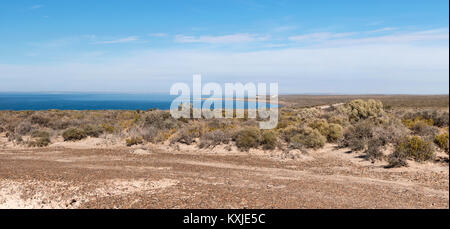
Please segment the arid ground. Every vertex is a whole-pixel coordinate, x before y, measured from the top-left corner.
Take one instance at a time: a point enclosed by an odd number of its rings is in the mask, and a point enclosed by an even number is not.
[[[0,208],[377,208],[449,208],[448,95],[436,96],[377,96],[375,100],[352,100],[356,96],[307,96],[300,95],[282,97],[278,126],[272,130],[260,130],[253,119],[173,119],[168,112],[150,109],[146,111],[109,110],[103,111],[0,111]]]
[[[240,152],[233,148],[229,151],[222,146],[207,150],[185,145],[170,146],[164,145],[152,145],[128,148],[124,147],[107,148],[91,146],[94,139],[87,139],[82,142],[55,144],[47,148],[21,149],[0,148],[0,208],[449,208],[449,176],[448,155],[441,157],[442,162],[410,163],[409,167],[386,169],[383,162],[371,163],[364,159],[357,153],[351,153],[344,149],[336,149],[334,145],[328,144],[323,148],[307,154],[295,151],[288,154],[275,151],[269,153],[253,149],[248,152]]]

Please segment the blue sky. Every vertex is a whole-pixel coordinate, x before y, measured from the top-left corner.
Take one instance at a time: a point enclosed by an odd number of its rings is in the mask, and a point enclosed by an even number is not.
[[[427,1],[349,1],[249,0],[205,1],[95,0],[46,0],[0,1],[0,91],[99,91],[148,93],[155,92],[168,92],[174,82],[191,82],[192,74],[201,73],[205,82],[278,82],[280,93],[398,93],[431,94],[448,93],[449,71],[449,2],[433,0]]]

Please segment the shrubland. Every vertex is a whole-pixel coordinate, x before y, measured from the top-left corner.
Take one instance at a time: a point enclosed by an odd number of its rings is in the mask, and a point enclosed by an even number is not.
[[[342,104],[325,108],[311,107],[307,108],[288,106],[279,108],[279,122],[274,130],[259,130],[257,121],[252,119],[174,119],[169,112],[155,109],[130,111],[130,110],[80,111],[49,110],[45,111],[0,111],[0,129],[11,142],[36,147],[46,147],[61,136],[66,141],[78,141],[89,137],[100,138],[112,135],[123,139],[123,145],[130,146],[151,143],[160,143],[196,145],[202,148],[211,148],[223,144],[233,144],[243,152],[251,149],[272,150],[298,149],[305,150],[323,148],[327,143],[365,153],[367,159],[372,161],[386,160],[391,167],[403,166],[407,165],[406,160],[414,160],[418,161],[433,160],[436,150],[449,151],[448,118],[448,110],[425,108],[385,108],[382,102],[372,99],[365,100],[357,99]]]

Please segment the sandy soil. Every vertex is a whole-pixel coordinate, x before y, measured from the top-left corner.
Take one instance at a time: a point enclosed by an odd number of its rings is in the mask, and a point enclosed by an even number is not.
[[[0,208],[449,208],[449,175],[448,156],[445,162],[411,163],[409,168],[384,169],[385,163],[371,163],[356,153],[350,153],[344,149],[336,149],[334,145],[328,145],[324,148],[307,154],[296,151],[289,152],[253,150],[249,152],[240,152],[231,146],[219,146],[212,149],[199,149],[193,146],[150,145],[132,148],[122,147],[112,142],[109,146],[99,139],[87,139],[77,143],[56,143],[47,148],[35,149],[14,147],[3,144],[0,149]]]

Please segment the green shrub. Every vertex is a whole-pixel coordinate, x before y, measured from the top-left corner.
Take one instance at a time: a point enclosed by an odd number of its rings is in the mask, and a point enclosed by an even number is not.
[[[336,142],[342,139],[343,137],[343,129],[341,125],[337,124],[329,124],[329,125],[328,131],[327,138],[329,142]]]
[[[426,119],[422,116],[417,116],[413,118],[406,118],[402,120],[402,123],[407,127],[410,129],[412,129],[416,126],[422,127],[425,126],[433,126],[434,124],[434,123],[433,119]]]
[[[277,136],[275,132],[273,131],[265,131],[262,133],[262,137],[261,144],[263,147],[263,149],[270,150],[276,149],[275,148],[277,144]]]
[[[379,117],[384,114],[383,105],[381,101],[370,99],[366,101],[359,99],[358,100],[354,100],[348,103],[343,106],[338,108],[339,109],[340,109],[349,115],[350,120],[355,121],[364,120],[370,118],[375,118]]]
[[[426,111],[413,112],[408,113],[404,115],[403,120],[406,126],[407,125],[411,126],[415,123],[414,122],[422,120],[426,121],[428,125],[433,125],[439,127],[444,127],[449,125],[449,115],[448,111],[440,111],[434,110],[432,111],[428,110],[424,110]]]
[[[40,137],[35,140],[31,141],[28,145],[31,147],[44,147],[48,146],[51,142],[49,137],[48,136],[46,137]]]
[[[403,139],[398,143],[395,149],[394,154],[398,157],[402,157],[406,159],[412,159],[416,161],[421,161],[430,160],[434,159],[434,150],[432,141],[427,141],[417,136],[411,136]]]
[[[33,131],[31,134],[31,137],[36,138],[49,138],[50,136],[51,135],[47,132],[45,131],[35,130],[37,131]]]
[[[308,124],[308,126],[319,131],[323,136],[327,136],[329,131],[329,125],[327,121],[323,119],[317,119],[319,120],[314,120],[314,121]]]
[[[296,135],[290,139],[291,146],[294,148],[302,148],[303,146],[308,148],[312,148],[316,149],[321,148],[325,145],[326,141],[326,137],[323,136],[318,130],[309,128],[305,128],[303,132],[301,133]]]
[[[62,135],[64,139],[64,141],[74,141],[81,140],[87,137],[87,135],[82,129],[76,128],[70,128],[66,130],[65,130]]]
[[[102,123],[104,124],[101,124],[101,128],[105,131],[104,132],[111,134],[115,132],[116,128],[112,125],[106,123]]]
[[[129,147],[135,145],[143,144],[143,139],[140,137],[130,137],[132,138],[127,138],[126,141],[126,145]]]
[[[87,136],[94,137],[99,137],[103,132],[103,128],[99,126],[93,125],[89,125],[87,126],[83,129]]]
[[[298,128],[300,127],[290,125],[285,128],[279,130],[279,134],[281,138],[287,142],[289,142],[291,138],[298,134],[302,132],[301,128]]]
[[[449,133],[447,132],[446,132],[436,135],[435,140],[434,140],[437,145],[442,149],[447,152],[448,155],[449,151]]]
[[[246,151],[247,151],[251,148],[257,148],[261,140],[260,130],[257,128],[251,127],[253,128],[249,128],[243,129],[241,130],[236,133],[234,138],[236,142],[236,146],[240,149]]]

